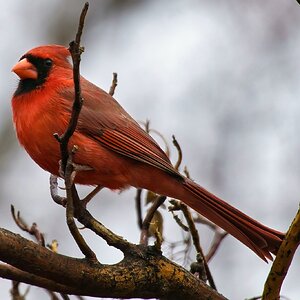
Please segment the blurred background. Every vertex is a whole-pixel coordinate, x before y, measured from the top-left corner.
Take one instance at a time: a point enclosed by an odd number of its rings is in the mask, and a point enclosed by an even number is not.
[[[263,223],[285,232],[298,209],[300,197],[300,136],[300,64],[299,59],[300,37],[300,7],[296,1],[265,0],[241,1],[237,0],[219,1],[202,0],[102,1],[91,1],[83,38],[86,49],[82,57],[81,74],[108,91],[113,71],[118,73],[120,81],[114,96],[136,120],[151,120],[151,126],[160,131],[168,140],[174,134],[183,148],[184,164],[188,166],[192,178],[208,189]],[[0,11],[1,25],[0,67],[2,104],[0,108],[0,226],[15,232],[19,232],[10,215],[10,204],[14,206],[29,223],[36,222],[48,241],[58,239],[59,252],[70,256],[82,257],[68,232],[63,210],[50,199],[47,173],[38,167],[18,145],[11,120],[10,98],[19,81],[10,69],[24,53],[35,46],[52,43],[67,45],[76,32],[80,12],[84,2],[71,0],[33,1],[5,1]],[[210,265],[218,290],[230,299],[244,299],[260,295],[270,267],[232,237],[226,237]],[[120,194],[104,190],[89,206],[93,215],[118,234],[133,242],[138,242],[139,238],[134,201],[135,190],[126,191]],[[289,299],[299,299],[299,252],[295,257],[282,289],[282,294]],[[113,263],[121,259],[121,254],[87,231],[85,236],[102,262]],[[165,216],[164,235],[168,241],[179,241],[182,237],[170,216]],[[199,226],[203,248],[208,249],[212,233],[203,226]],[[32,287],[26,300],[48,299],[46,292]],[[0,278],[0,299],[9,299],[10,282]],[[87,193],[88,188],[80,188],[82,194]],[[176,161],[176,154],[173,150],[172,160]]]

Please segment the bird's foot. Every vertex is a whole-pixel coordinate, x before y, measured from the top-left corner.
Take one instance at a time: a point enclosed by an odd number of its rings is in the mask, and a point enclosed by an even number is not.
[[[66,197],[63,197],[59,195],[58,190],[58,177],[52,174],[50,176],[50,191],[52,199],[58,204],[63,206],[66,207],[67,200]]]
[[[50,191],[52,199],[57,203],[65,207],[67,202],[67,198],[59,195],[58,190],[58,177],[55,175],[51,174],[50,177]],[[103,186],[98,185],[86,196],[82,199],[81,198],[81,203],[84,208],[86,208],[87,204],[92,200],[95,195],[103,189]],[[63,189],[65,188],[61,188],[59,189]]]

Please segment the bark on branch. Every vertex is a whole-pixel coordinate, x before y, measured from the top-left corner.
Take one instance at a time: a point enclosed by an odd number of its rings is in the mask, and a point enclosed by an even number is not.
[[[170,261],[156,252],[150,247],[141,247],[145,257],[132,256],[128,255],[119,263],[112,265],[102,265],[96,266],[90,263],[85,259],[78,259],[69,257],[55,253],[5,229],[0,229],[0,260],[7,263],[16,268],[15,275],[19,281],[23,281],[22,278],[27,278],[26,282],[35,284],[48,289],[50,284],[52,290],[63,293],[101,297],[128,298],[136,297],[143,298],[184,299],[197,299],[224,300],[225,298],[206,285],[186,270]],[[13,279],[14,275],[14,268],[7,269],[4,264],[0,266],[0,277]]]

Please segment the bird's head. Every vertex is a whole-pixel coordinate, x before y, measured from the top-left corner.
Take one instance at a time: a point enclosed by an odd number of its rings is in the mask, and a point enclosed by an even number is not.
[[[57,45],[49,45],[45,46],[40,46],[32,49],[22,56],[17,64],[12,68],[12,72],[16,73],[20,79],[20,83],[18,88],[15,94],[16,95],[31,91],[43,85],[46,81],[51,73],[52,73],[56,70],[62,69],[66,70],[71,68],[71,65],[68,59],[70,55],[69,51],[66,47]]]

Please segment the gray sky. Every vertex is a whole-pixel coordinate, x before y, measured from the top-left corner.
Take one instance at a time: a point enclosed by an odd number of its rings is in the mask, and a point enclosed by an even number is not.
[[[174,133],[184,150],[184,164],[188,166],[193,179],[211,191],[267,225],[283,231],[287,229],[298,208],[300,185],[299,133],[300,125],[300,71],[299,55],[300,39],[300,8],[296,1],[267,0],[263,1],[195,1],[91,1],[83,41],[86,50],[83,56],[81,74],[107,91],[110,85],[112,72],[119,72],[119,82],[115,97],[136,120],[150,119],[152,126],[170,140]],[[16,77],[9,72],[11,68],[26,51],[41,44],[60,43],[67,45],[74,35],[83,1],[53,1],[15,0],[4,4],[0,12],[0,32],[2,41],[0,49],[2,87],[0,91],[2,102],[0,109],[0,208],[2,212],[0,226],[19,233],[9,214],[10,204],[14,204],[28,222],[35,221],[46,234],[47,241],[57,238],[60,244],[59,251],[64,254],[81,257],[68,232],[64,219],[64,211],[50,200],[48,188],[48,174],[37,166],[17,144],[11,121],[10,100],[17,83]],[[243,299],[260,295],[270,267],[232,237],[227,237],[210,266],[219,291],[230,299]],[[105,191],[90,204],[91,212],[111,229],[134,243],[139,239],[133,198],[134,190],[120,194]],[[300,261],[297,253],[282,290],[282,294],[290,299],[298,299],[300,270],[295,262]],[[85,235],[104,262],[116,262],[122,256],[89,233]],[[181,238],[179,231],[174,233],[175,224],[170,217],[166,217],[165,235],[168,240],[175,241]],[[0,299],[9,299],[10,282],[0,279]],[[205,249],[210,245],[211,233],[200,225],[201,240]],[[46,294],[32,287],[28,300],[41,299]],[[89,189],[81,188],[83,194]]]

